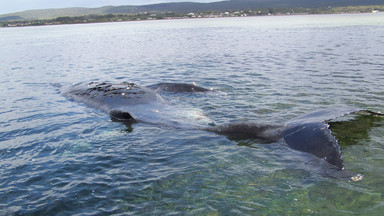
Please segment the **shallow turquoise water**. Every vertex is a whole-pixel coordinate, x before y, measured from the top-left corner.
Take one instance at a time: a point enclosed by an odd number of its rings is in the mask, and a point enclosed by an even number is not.
[[[316,109],[338,106],[351,106],[383,111],[384,89],[384,18],[383,14],[365,14],[360,15],[292,16],[210,19],[175,20],[79,25],[71,25],[0,29],[0,74],[0,125],[0,215],[95,215],[99,214],[138,215],[293,215],[303,214],[324,215],[379,215],[384,209],[384,176],[383,143],[384,126],[382,121],[374,122],[370,129],[355,138],[348,133],[353,126],[343,128],[336,133],[340,138],[346,169],[364,174],[365,180],[358,182],[348,182],[323,176],[315,157],[289,149],[280,143],[261,144],[254,140],[232,141],[223,136],[202,131],[152,126],[140,123],[134,125],[131,132],[122,124],[113,122],[102,112],[68,100],[60,94],[58,86],[87,81],[135,82],[141,86],[161,82],[185,82],[216,89],[219,93],[191,95],[179,94],[165,96],[171,104],[200,111],[219,124],[240,121],[282,122]]]

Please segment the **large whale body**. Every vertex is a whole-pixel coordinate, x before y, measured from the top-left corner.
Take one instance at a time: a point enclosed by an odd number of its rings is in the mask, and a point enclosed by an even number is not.
[[[329,121],[351,113],[379,116],[384,116],[382,114],[356,108],[330,108],[317,111],[304,115],[298,117],[281,124],[266,124],[254,122],[246,122],[232,123],[215,126],[213,121],[201,114],[195,114],[189,115],[188,112],[181,112],[170,106],[158,92],[170,92],[174,93],[191,92],[206,92],[210,90],[190,84],[174,83],[162,83],[153,85],[146,87],[141,87],[132,83],[121,83],[117,84],[92,82],[90,83],[80,83],[63,90],[63,94],[70,99],[86,104],[89,106],[102,110],[111,116],[113,120],[128,122],[142,122],[150,124],[177,127],[197,129],[208,131],[227,136],[230,139],[256,139],[264,143],[283,142],[293,149],[300,151],[309,153],[322,159],[338,170],[344,170],[343,161],[339,144],[329,128]],[[350,173],[342,172],[349,178],[355,181],[362,179],[362,175],[357,175]]]
[[[178,107],[170,106],[167,102],[157,91],[178,93],[187,92],[205,92],[210,90],[190,84],[172,83],[163,83],[146,87],[139,86],[133,83],[117,83],[95,82],[89,83],[79,83],[62,89],[62,93],[68,98],[106,112],[114,121],[131,122],[141,122],[156,125],[187,128],[195,128],[199,126],[210,125],[214,124],[214,122],[202,114],[199,110],[183,109],[183,107]]]

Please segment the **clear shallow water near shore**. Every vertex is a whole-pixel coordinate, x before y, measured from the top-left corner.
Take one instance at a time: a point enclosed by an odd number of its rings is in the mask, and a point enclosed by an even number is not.
[[[167,94],[166,98],[171,104],[200,111],[219,124],[240,121],[282,122],[316,109],[338,106],[351,106],[384,111],[384,14],[356,15],[295,16],[174,20],[0,29],[0,88],[0,215],[95,215],[99,214],[144,215],[295,215],[300,214],[331,215],[380,215],[384,208],[384,159],[384,123],[379,121],[365,134],[342,148],[346,169],[364,174],[365,180],[358,182],[348,182],[323,176],[310,163],[314,157],[290,149],[279,143],[265,145],[252,141],[230,141],[226,137],[202,131],[157,127],[144,124],[135,124],[131,132],[122,124],[113,122],[104,113],[66,99],[59,92],[57,86],[86,81],[134,82],[142,86],[162,82],[195,82],[201,86],[214,88],[224,94]]]

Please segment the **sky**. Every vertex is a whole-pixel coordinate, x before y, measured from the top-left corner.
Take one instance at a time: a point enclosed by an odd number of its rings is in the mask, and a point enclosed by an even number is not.
[[[141,5],[161,3],[172,2],[206,2],[204,3],[219,1],[221,0],[0,0],[0,14],[4,14],[23,11],[28,10],[40,9],[55,8],[80,7],[91,7],[89,8],[111,5],[116,5],[114,6],[123,5]]]

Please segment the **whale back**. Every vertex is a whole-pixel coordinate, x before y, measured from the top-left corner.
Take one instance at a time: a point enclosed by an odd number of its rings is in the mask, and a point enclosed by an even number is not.
[[[205,88],[197,86],[193,84],[179,83],[157,83],[159,84],[155,84],[147,86],[147,88],[149,88],[155,91],[159,91],[175,93],[192,92],[206,92],[211,91]]]
[[[145,107],[149,104],[153,104],[160,105],[164,103],[164,99],[150,89],[138,86],[132,83],[118,83],[118,84],[94,82],[88,83],[81,83],[74,85],[63,91],[63,94],[67,97],[76,101],[87,105],[94,108],[99,109],[107,113],[115,120],[122,121],[136,119],[132,115],[130,111],[139,106]]]
[[[70,86],[66,89],[62,89],[62,93],[68,98],[78,102],[83,103],[89,106],[103,111],[110,115],[112,121],[130,122],[141,122],[154,125],[159,125],[180,128],[196,128],[202,125],[211,125],[215,123],[204,115],[197,109],[190,109],[183,107],[169,105],[162,96],[152,89],[146,87],[142,87],[132,83],[120,83],[116,84],[110,83],[91,82],[89,83],[82,83]],[[179,86],[188,90],[188,84],[179,84],[175,83],[170,86]]]

